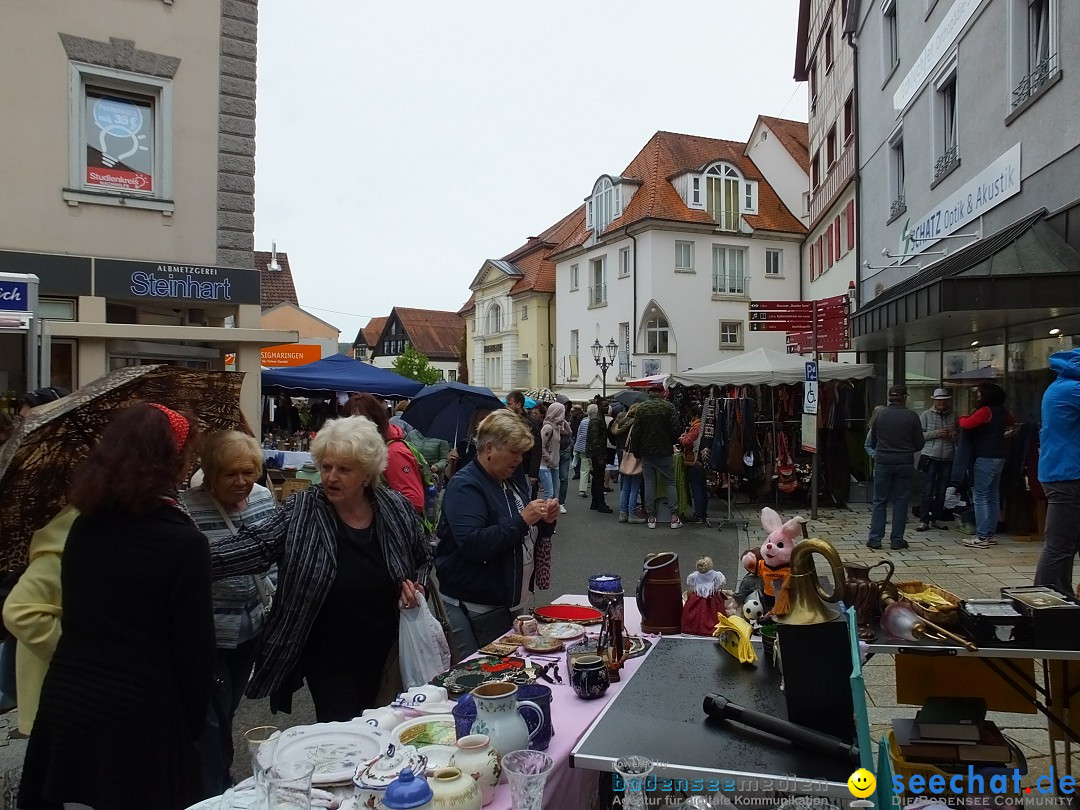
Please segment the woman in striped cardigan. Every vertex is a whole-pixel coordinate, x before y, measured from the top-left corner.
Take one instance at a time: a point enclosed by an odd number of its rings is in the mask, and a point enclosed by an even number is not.
[[[290,497],[268,521],[245,529],[211,549],[214,578],[265,571],[272,562],[278,565],[278,581],[274,604],[256,655],[255,669],[246,694],[253,699],[270,696],[272,709],[291,710],[291,695],[306,679],[319,722],[349,720],[375,704],[384,665],[398,638],[398,610],[418,606],[431,564],[430,552],[410,502],[403,496],[380,486],[380,474],[387,464],[387,449],[375,425],[363,416],[328,421],[312,442],[311,453],[321,472],[321,483]]]

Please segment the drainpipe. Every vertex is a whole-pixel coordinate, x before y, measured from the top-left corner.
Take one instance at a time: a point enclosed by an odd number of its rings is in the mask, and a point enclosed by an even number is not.
[[[627,235],[633,242],[632,258],[633,264],[633,309],[631,323],[631,356],[628,360],[628,366],[632,361],[632,357],[637,354],[636,347],[636,340],[637,334],[636,323],[636,315],[638,307],[637,268],[637,246],[636,237],[627,230]]]
[[[552,293],[548,299],[548,306],[546,319],[547,321],[547,331],[548,347],[547,351],[548,357],[548,379],[546,387],[550,389],[554,387],[554,378],[553,369],[555,358],[555,350],[552,342],[551,309],[551,304],[555,297]]]
[[[848,18],[845,22],[844,35],[853,51],[853,119],[856,135],[854,146],[854,179],[855,187],[857,235],[855,247],[855,298],[853,312],[858,310],[861,300],[862,255],[861,223],[863,204],[861,182],[861,157],[859,79],[859,49],[856,36],[857,21],[860,13],[858,0],[853,0],[848,10]]]

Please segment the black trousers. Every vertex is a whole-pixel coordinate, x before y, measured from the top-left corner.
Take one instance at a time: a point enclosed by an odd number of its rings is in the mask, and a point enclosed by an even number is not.
[[[384,664],[393,647],[396,638],[385,644],[371,644],[370,655],[361,660],[329,660],[306,655],[303,660],[304,673],[315,709],[317,722],[343,722],[359,717],[364,709],[375,707],[382,679]]]
[[[252,668],[257,640],[251,639],[234,648],[217,648],[215,658],[215,683],[214,690],[207,712],[206,722],[202,736],[195,743],[200,758],[204,784],[208,797],[221,794],[233,785],[230,771],[234,756],[232,725],[234,715],[244,694]]]
[[[592,506],[605,505],[605,468],[606,462],[605,458],[592,458],[592,473],[590,490],[592,499]]]

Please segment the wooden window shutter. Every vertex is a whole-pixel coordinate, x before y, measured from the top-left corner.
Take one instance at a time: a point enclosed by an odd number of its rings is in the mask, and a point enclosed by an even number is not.
[[[834,253],[833,249],[834,245],[834,240],[833,233],[834,227],[830,224],[826,232],[827,246],[827,267],[831,268],[834,263]]]
[[[856,224],[855,221],[855,201],[853,200],[847,204],[847,223],[848,227],[847,240],[847,245],[849,250],[854,249],[855,245]]]

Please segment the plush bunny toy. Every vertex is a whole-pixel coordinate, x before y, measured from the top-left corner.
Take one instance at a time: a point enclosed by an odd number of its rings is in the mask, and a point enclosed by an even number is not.
[[[761,513],[762,526],[768,534],[760,549],[758,556],[748,552],[742,559],[744,568],[762,578],[762,596],[768,606],[772,607],[789,575],[791,554],[795,544],[802,533],[801,525],[807,521],[800,516],[796,516],[786,522],[782,522],[778,513],[766,506]]]

